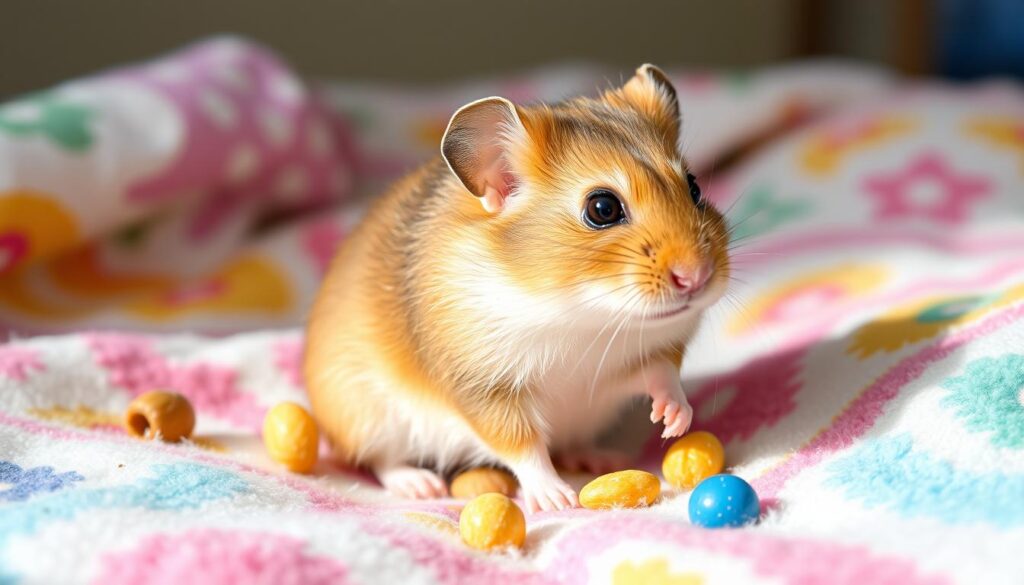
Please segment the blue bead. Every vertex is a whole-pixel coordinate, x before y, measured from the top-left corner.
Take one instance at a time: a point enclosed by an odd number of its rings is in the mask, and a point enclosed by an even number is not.
[[[721,474],[706,478],[692,491],[689,502],[689,515],[692,523],[707,528],[736,527],[756,522],[760,512],[760,504],[756,492],[746,481],[733,475]]]

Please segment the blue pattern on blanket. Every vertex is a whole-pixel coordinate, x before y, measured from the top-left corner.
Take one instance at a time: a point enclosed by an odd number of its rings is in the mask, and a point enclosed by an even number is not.
[[[81,481],[85,478],[76,472],[72,471],[56,474],[53,468],[48,466],[25,469],[9,461],[0,461],[0,486],[10,486],[5,489],[0,489],[0,501],[23,501],[37,493],[53,492],[68,486],[77,481]]]
[[[155,475],[128,485],[87,489],[73,489],[34,498],[23,504],[7,506],[0,515],[0,547],[12,536],[33,534],[49,523],[74,519],[78,514],[89,510],[116,508],[142,508],[150,510],[169,510],[192,509],[211,501],[227,498],[247,490],[247,484],[237,475],[221,469],[189,463],[153,465]],[[0,571],[0,584],[17,581],[14,577]]]
[[[1009,354],[1004,356],[979,359],[968,364],[962,376],[948,378],[943,386],[951,391],[943,400],[943,404],[953,408],[959,417],[963,419],[967,428],[974,431],[986,433],[993,446],[1017,449],[1024,448],[1024,406],[1021,402],[1021,393],[1024,388],[1024,355]]]
[[[926,516],[957,524],[983,522],[1005,527],[1024,523],[1024,507],[1019,505],[1024,488],[1024,474],[988,473],[958,469],[949,462],[913,447],[911,436],[905,434],[866,442],[851,453],[828,466],[829,477],[826,484],[841,490],[850,498],[860,500],[869,508],[886,507],[906,516]]]

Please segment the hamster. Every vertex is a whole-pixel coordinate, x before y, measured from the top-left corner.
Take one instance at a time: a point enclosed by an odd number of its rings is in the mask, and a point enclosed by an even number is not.
[[[681,436],[689,427],[693,412],[680,385],[682,355],[705,310],[723,295],[729,278],[728,235],[723,216],[705,201],[679,150],[680,118],[676,92],[662,71],[645,64],[623,85],[595,98],[579,98],[552,105],[516,105],[498,96],[472,102],[455,111],[443,137],[439,157],[400,181],[374,206],[337,252],[310,314],[303,368],[314,414],[340,459],[370,468],[389,492],[413,498],[444,497],[447,489],[441,474],[463,465],[496,464],[509,468],[520,482],[521,495],[530,512],[578,506],[577,494],[555,471],[552,454],[596,470],[625,462],[593,450],[593,440],[635,396],[652,399],[651,422],[664,424],[663,437]]]

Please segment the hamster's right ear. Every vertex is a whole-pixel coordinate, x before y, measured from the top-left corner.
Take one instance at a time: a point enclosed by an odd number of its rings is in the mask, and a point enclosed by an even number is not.
[[[480,199],[484,208],[491,213],[500,211],[504,206],[505,200],[514,189],[517,181],[508,164],[507,149],[509,139],[517,135],[525,135],[525,130],[515,107],[510,101],[500,97],[489,97],[472,102],[462,107],[453,114],[442,139],[441,150],[443,158],[464,187]]]

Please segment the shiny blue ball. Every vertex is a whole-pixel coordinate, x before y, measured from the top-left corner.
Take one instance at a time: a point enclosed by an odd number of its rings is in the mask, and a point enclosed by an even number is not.
[[[689,502],[689,516],[692,523],[707,528],[738,527],[755,522],[759,516],[760,508],[759,499],[753,488],[744,480],[733,475],[721,474],[706,478],[692,491]]]

